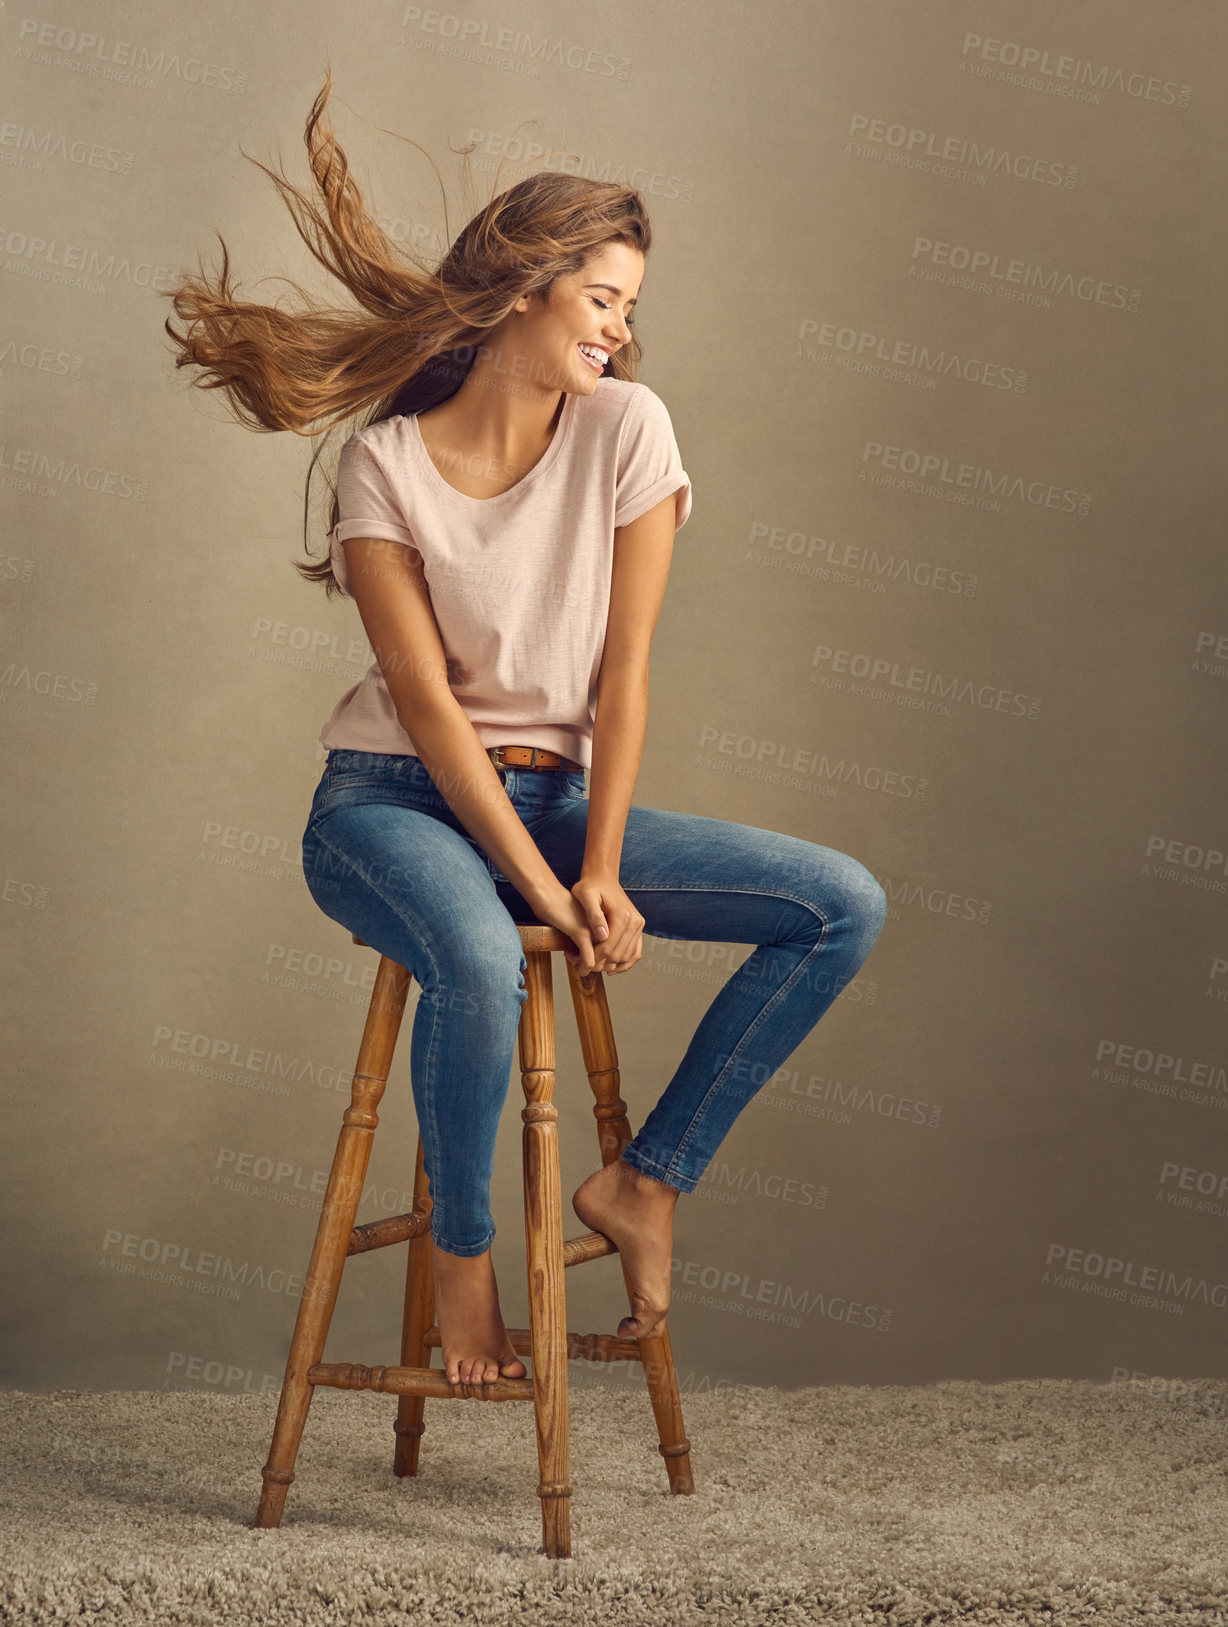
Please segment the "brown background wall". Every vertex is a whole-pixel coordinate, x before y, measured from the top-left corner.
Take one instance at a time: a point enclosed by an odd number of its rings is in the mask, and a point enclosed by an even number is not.
[[[1222,1375],[1228,1293],[1228,846],[1222,722],[1228,651],[1223,555],[1225,14],[1199,5],[774,3],[755,8],[526,5],[436,12],[398,5],[125,7],[121,18],[53,5],[6,21],[5,434],[0,711],[12,779],[3,803],[10,1386],[277,1388],[375,963],[312,905],[297,862],[325,716],[370,660],[356,611],[297,579],[307,442],[244,433],[171,369],[156,294],[225,234],[244,293],[288,298],[283,272],[325,291],[270,183],[239,148],[306,178],[301,126],[331,62],[336,128],[388,230],[440,253],[448,238],[427,160],[377,125],[422,142],[444,171],[453,234],[492,190],[539,165],[526,140],[587,175],[627,178],[650,198],[657,234],[638,314],[646,380],[667,402],[695,493],[654,647],[653,709],[637,801],[791,832],[855,854],[888,889],[892,915],[863,973],[738,1122],[697,1194],[678,1206],[673,1341],[683,1385],[923,1382],[958,1376]],[[743,947],[646,940],[640,967],[609,985],[633,1123],[641,1122]],[[329,1357],[395,1360],[401,1251],[354,1263],[334,1323]],[[363,1219],[407,1208],[415,1136],[406,1043],[386,1094]],[[509,1323],[524,1322],[517,1083],[498,1146],[495,1255]],[[566,1004],[560,1029],[565,1193],[597,1163],[588,1099]],[[612,1330],[623,1308],[615,1260],[569,1283],[573,1329]],[[472,197],[446,148],[477,136]]]

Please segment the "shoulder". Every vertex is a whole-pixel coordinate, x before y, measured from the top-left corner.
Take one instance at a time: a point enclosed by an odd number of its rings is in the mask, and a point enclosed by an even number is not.
[[[645,383],[602,376],[598,381],[596,390],[591,397],[582,398],[583,416],[595,429],[611,432],[616,439],[623,440],[646,424],[654,428],[670,425],[669,414],[662,399]]]
[[[608,376],[599,378],[593,399],[605,411],[616,417],[621,417],[630,412],[642,411],[653,403],[664,405],[648,385],[640,381],[625,380]]]
[[[355,431],[343,444],[342,453],[362,450],[378,456],[393,451],[403,444],[408,421],[402,414],[383,419]]]

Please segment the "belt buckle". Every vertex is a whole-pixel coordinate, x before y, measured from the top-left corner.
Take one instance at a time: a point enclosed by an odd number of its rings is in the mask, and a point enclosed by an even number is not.
[[[487,748],[488,755],[496,766],[510,767],[514,766],[531,770],[545,769],[545,765],[538,762],[539,753],[544,755],[548,749],[530,746],[530,762],[526,764],[511,765],[500,755],[506,748],[502,746]]]

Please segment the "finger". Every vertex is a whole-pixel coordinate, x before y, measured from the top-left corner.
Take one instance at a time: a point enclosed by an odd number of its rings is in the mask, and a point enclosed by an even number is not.
[[[601,950],[605,959],[611,963],[626,960],[629,949],[628,934],[624,931],[615,931],[610,934],[609,938],[601,943]]]
[[[631,964],[638,956],[637,934],[629,933],[619,936],[604,947],[607,952],[608,961],[621,967]]]

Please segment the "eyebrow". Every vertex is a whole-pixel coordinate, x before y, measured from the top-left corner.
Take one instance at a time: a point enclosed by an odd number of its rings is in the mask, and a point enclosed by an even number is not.
[[[599,283],[597,284],[585,285],[586,289],[595,288],[600,288],[610,292],[616,297],[621,297],[621,290],[613,285]],[[628,303],[633,306],[637,303],[637,299],[632,298]]]

